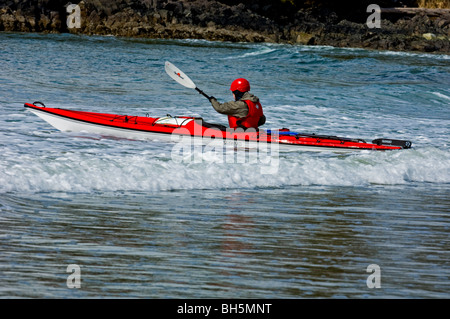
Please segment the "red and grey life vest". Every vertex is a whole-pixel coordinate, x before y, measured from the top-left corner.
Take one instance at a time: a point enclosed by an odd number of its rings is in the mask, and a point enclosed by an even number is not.
[[[233,117],[235,116],[228,115],[228,119],[230,128],[236,128],[240,127],[245,129],[250,128],[258,128],[260,119],[264,116],[262,107],[260,102],[253,102],[249,100],[241,100],[247,103],[249,111],[247,116],[243,118]]]

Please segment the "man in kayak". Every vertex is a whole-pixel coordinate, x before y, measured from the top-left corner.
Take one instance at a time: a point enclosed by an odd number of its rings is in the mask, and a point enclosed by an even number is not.
[[[219,103],[216,98],[212,97],[210,99],[211,104],[216,111],[222,114],[228,115],[229,126],[234,129],[239,128],[247,129],[248,128],[255,128],[255,129],[264,124],[266,119],[263,113],[263,110],[258,97],[250,93],[250,84],[245,78],[238,78],[231,83],[230,90],[232,91],[235,101],[232,101],[224,103]]]

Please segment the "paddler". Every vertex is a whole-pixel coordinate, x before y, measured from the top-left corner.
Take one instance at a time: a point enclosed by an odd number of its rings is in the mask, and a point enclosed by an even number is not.
[[[223,103],[219,103],[216,98],[212,97],[209,99],[214,109],[219,113],[228,115],[229,126],[234,129],[239,128],[247,129],[250,128],[255,128],[255,129],[264,124],[266,119],[263,113],[263,110],[258,97],[250,93],[250,84],[245,78],[238,78],[231,83],[230,89],[233,93],[234,101]]]

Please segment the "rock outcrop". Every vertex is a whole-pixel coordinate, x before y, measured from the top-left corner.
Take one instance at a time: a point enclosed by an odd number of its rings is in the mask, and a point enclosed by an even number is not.
[[[83,0],[78,3],[81,15],[80,28],[69,28],[67,8],[69,2],[58,0],[7,0],[0,3],[0,31],[39,32],[59,33],[64,32],[78,33],[90,35],[108,35],[170,39],[177,38],[203,39],[220,41],[292,43],[314,45],[328,45],[340,47],[358,47],[387,50],[432,52],[450,54],[450,10],[442,10],[443,14],[433,15],[421,11],[416,14],[381,13],[380,28],[368,28],[366,20],[370,13],[366,12],[367,5],[364,0],[356,3],[352,10],[337,6],[333,6],[331,1],[309,1],[310,5],[295,4],[300,1],[279,1],[257,0],[243,2],[230,0]]]

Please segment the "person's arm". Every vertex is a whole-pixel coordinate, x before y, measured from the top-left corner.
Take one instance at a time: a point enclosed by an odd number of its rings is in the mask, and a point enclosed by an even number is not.
[[[214,109],[219,113],[227,115],[231,115],[240,118],[246,117],[248,114],[248,107],[246,103],[242,101],[232,101],[224,103],[220,103],[213,97],[211,97],[210,101]]]

